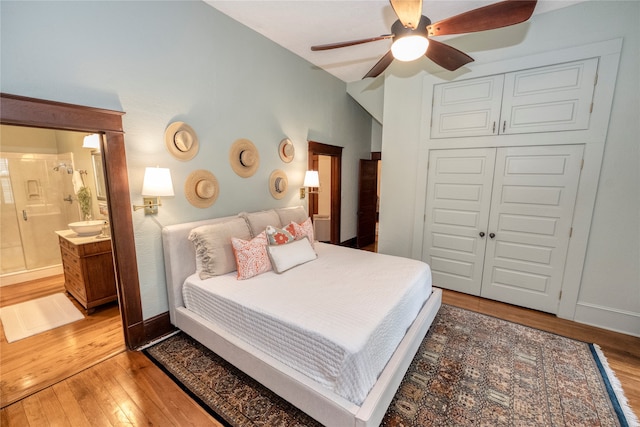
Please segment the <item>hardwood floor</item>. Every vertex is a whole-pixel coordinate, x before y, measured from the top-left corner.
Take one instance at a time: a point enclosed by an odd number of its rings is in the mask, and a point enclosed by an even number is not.
[[[148,425],[181,426],[186,425],[221,426],[191,399],[158,368],[140,352],[127,350],[41,391],[4,408],[0,412],[1,426],[75,425]],[[640,414],[640,339],[557,318],[551,315],[473,296],[445,290],[442,297],[444,303],[483,313],[576,339],[599,344],[620,381],[631,406],[636,414]]]
[[[89,316],[80,304],[72,298],[69,298],[81,312],[85,313],[85,319],[27,338],[8,344],[3,329],[0,336],[0,390],[0,404],[4,407],[69,377],[126,350],[123,334],[122,325],[117,303],[112,303],[99,307]],[[6,306],[60,292],[64,292],[64,277],[60,275],[45,279],[7,286],[0,288],[0,307]]]

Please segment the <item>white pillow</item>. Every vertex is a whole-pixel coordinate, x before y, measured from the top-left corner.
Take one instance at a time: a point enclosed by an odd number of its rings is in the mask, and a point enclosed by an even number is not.
[[[247,224],[243,218],[235,218],[228,221],[202,226],[192,229],[188,237],[194,244],[196,255],[196,264],[199,276],[202,280],[211,277],[228,273],[236,270],[236,261],[231,243],[231,238],[234,237],[245,240],[251,240],[250,231]]]
[[[292,268],[313,260],[317,258],[317,255],[306,237],[283,245],[267,246],[267,250],[273,269],[277,273],[282,273]]]

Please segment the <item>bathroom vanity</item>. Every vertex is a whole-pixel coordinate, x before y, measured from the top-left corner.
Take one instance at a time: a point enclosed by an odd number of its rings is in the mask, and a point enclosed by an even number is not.
[[[117,296],[113,258],[110,237],[86,236],[79,235],[71,230],[55,231],[59,238],[59,243],[64,271],[66,291],[74,297],[90,314],[98,306],[116,300]]]

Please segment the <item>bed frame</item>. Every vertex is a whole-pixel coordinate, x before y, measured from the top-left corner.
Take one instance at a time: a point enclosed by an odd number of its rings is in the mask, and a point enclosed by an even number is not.
[[[189,335],[262,384],[312,417],[327,426],[373,427],[379,425],[409,366],[441,305],[442,290],[435,288],[404,337],[361,406],[355,404],[318,384],[311,379],[221,329],[217,325],[186,309],[182,298],[182,286],[186,278],[195,272],[195,251],[192,243],[187,237],[193,228],[227,220],[234,217],[224,217],[163,227],[162,235],[170,317],[172,324]]]

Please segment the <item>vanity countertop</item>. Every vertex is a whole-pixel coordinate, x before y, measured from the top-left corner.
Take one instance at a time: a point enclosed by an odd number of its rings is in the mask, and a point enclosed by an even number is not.
[[[65,230],[54,231],[56,234],[70,242],[75,245],[83,245],[83,244],[99,242],[106,240],[110,240],[110,236],[92,235],[87,236],[83,235],[79,235],[75,232],[69,229]]]

